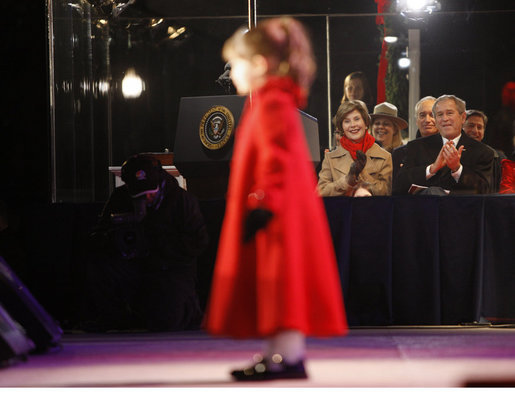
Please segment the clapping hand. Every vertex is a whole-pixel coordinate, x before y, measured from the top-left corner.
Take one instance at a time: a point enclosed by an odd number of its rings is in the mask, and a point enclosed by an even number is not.
[[[454,142],[449,140],[445,145],[443,145],[435,161],[431,165],[429,170],[431,174],[436,174],[439,170],[445,166],[449,167],[453,173],[458,170],[461,164],[460,161],[461,155],[464,149],[463,144],[459,149],[455,149]]]
[[[347,182],[349,185],[353,186],[357,183],[359,175],[363,170],[366,164],[367,160],[366,154],[359,150],[356,153],[356,159],[353,163],[350,168],[349,173],[347,176]]]
[[[442,151],[447,167],[453,172],[457,172],[461,165],[460,161],[462,153],[465,147],[462,145],[457,149],[455,148],[454,143],[450,140],[451,144],[444,145]]]

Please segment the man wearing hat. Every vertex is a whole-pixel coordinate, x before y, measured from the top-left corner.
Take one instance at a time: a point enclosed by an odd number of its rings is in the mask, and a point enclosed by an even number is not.
[[[403,119],[397,116],[398,111],[396,106],[388,102],[384,102],[374,106],[374,112],[370,116],[372,121],[371,124],[371,132],[377,143],[384,149],[391,153],[396,148],[403,145],[401,131],[402,130],[408,127],[408,123]]]
[[[464,101],[453,95],[442,95],[435,102],[432,109],[439,134],[434,134],[411,141],[407,144],[405,164],[400,169],[394,181],[393,191],[402,194],[408,194],[412,185],[417,185],[434,188],[426,190],[431,193],[443,194],[447,191],[453,194],[481,194],[489,192],[493,160],[493,152],[485,145],[472,139],[463,132],[462,127],[466,118],[466,105]]]
[[[114,190],[106,204],[93,234],[96,250],[96,260],[91,261],[87,279],[88,301],[86,305],[87,320],[97,322],[98,330],[137,328],[159,331],[176,331],[199,327],[202,315],[196,289],[196,259],[208,245],[207,229],[196,198],[179,186],[177,180],[163,169],[159,161],[150,155],[140,154],[131,157],[122,166],[122,180],[126,183]]]

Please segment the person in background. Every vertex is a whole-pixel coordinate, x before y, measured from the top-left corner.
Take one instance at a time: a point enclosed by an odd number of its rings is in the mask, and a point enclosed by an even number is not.
[[[326,152],[322,164],[317,187],[320,196],[354,196],[389,195],[391,191],[392,162],[390,153],[380,147],[368,131],[370,124],[370,117],[363,102],[358,100],[345,101],[340,105],[333,120],[336,129],[341,132],[342,136],[339,147],[330,152]]]
[[[408,127],[408,123],[403,119],[397,116],[398,111],[396,106],[387,102],[384,102],[374,107],[374,112],[370,114],[371,120],[371,132],[377,143],[384,149],[391,153],[396,148],[403,145],[401,131],[402,130]]]
[[[485,135],[485,132],[488,119],[485,113],[479,110],[470,109],[466,111],[466,119],[464,124],[463,129],[468,136],[474,139],[479,142],[482,142]]]
[[[87,271],[85,289],[84,324],[93,331],[144,329],[152,331],[180,331],[200,328],[202,317],[197,291],[197,275],[196,260],[209,243],[207,228],[196,197],[179,186],[177,180],[163,169],[159,160],[147,154],[139,154],[130,157],[122,166],[121,177],[125,183],[114,190],[107,201],[97,224],[91,236],[92,252]]]
[[[439,133],[431,135],[408,142],[405,164],[400,169],[394,181],[394,192],[401,194],[408,194],[412,185],[431,187],[425,194],[446,194],[445,189],[453,194],[482,194],[489,193],[493,159],[493,152],[485,145],[474,140],[461,130],[466,118],[465,102],[453,95],[442,95],[435,102],[433,106],[433,113]]]
[[[347,75],[344,80],[343,93],[341,103],[351,100],[359,100],[363,101],[366,105],[367,112],[373,107],[374,101],[374,97],[373,97],[369,82],[365,74],[361,71],[356,71]]]
[[[502,106],[491,118],[488,128],[488,132],[483,142],[489,145],[496,150],[501,151],[505,154],[508,159],[515,160],[515,81],[508,81],[503,86],[501,94],[501,100]]]
[[[344,93],[340,103],[350,100],[360,100],[364,102],[368,113],[368,109],[372,108],[373,98],[368,80],[364,73],[360,71],[356,71],[347,75],[344,81]],[[333,134],[332,150],[339,146],[342,135],[340,130],[336,130]],[[329,152],[329,149],[325,150]]]
[[[417,129],[416,138],[425,137],[431,135],[437,134],[438,130],[436,126],[436,122],[432,110],[433,106],[436,100],[436,98],[432,96],[426,96],[421,99],[416,103],[415,108],[415,113]]]
[[[302,24],[293,18],[274,18],[261,22],[251,30],[239,29],[224,43],[223,56],[232,65],[231,78],[239,95],[249,95],[237,130],[228,189],[226,207],[205,323],[207,331],[214,335],[238,338],[265,338],[264,350],[249,367],[232,371],[231,376],[238,381],[260,381],[308,377],[304,364],[306,349],[306,336],[322,336],[343,335],[348,331],[337,265],[323,202],[316,192],[316,181],[298,109],[304,107],[316,69],[310,41]]]
[[[464,132],[470,137],[481,143],[485,136],[485,132],[488,120],[488,119],[485,113],[479,110],[470,109],[466,111],[466,119],[463,128]],[[501,161],[507,157],[501,150],[496,150],[488,145],[487,145],[494,153],[494,159],[492,176],[492,180],[490,181],[491,187],[491,193],[497,193],[499,190],[499,186],[501,178]]]
[[[432,108],[436,98],[432,96],[426,96],[418,101],[415,106],[415,111],[417,130],[416,139],[439,133],[436,127],[436,123],[432,112]],[[393,180],[395,180],[399,170],[403,165],[406,159],[407,143],[393,150],[392,154],[393,172]],[[399,193],[393,188],[391,193],[395,195]]]

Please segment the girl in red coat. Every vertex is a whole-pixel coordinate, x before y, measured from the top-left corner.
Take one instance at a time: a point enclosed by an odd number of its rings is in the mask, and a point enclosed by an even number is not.
[[[284,378],[307,378],[304,366],[306,336],[328,336],[345,334],[347,327],[337,267],[323,203],[315,191],[317,181],[309,153],[298,109],[304,106],[316,70],[310,43],[302,25],[292,18],[275,18],[263,22],[249,31],[239,30],[224,44],[223,56],[231,64],[231,78],[239,95],[249,95],[235,137],[225,216],[222,228],[206,321],[207,330],[212,334],[237,338],[266,338],[265,350],[250,367],[231,372],[236,380],[266,380]]]

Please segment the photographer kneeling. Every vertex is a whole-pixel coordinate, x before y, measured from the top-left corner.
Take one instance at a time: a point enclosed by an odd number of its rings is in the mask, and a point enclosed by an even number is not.
[[[199,328],[202,317],[196,287],[196,259],[208,245],[207,229],[196,198],[179,186],[177,180],[162,169],[160,162],[151,156],[139,154],[131,157],[122,165],[122,180],[126,183],[115,189],[108,200],[92,235],[93,251],[86,277],[86,301],[84,307],[86,322],[83,326],[86,330],[116,330],[141,328],[153,331],[175,331]]]

